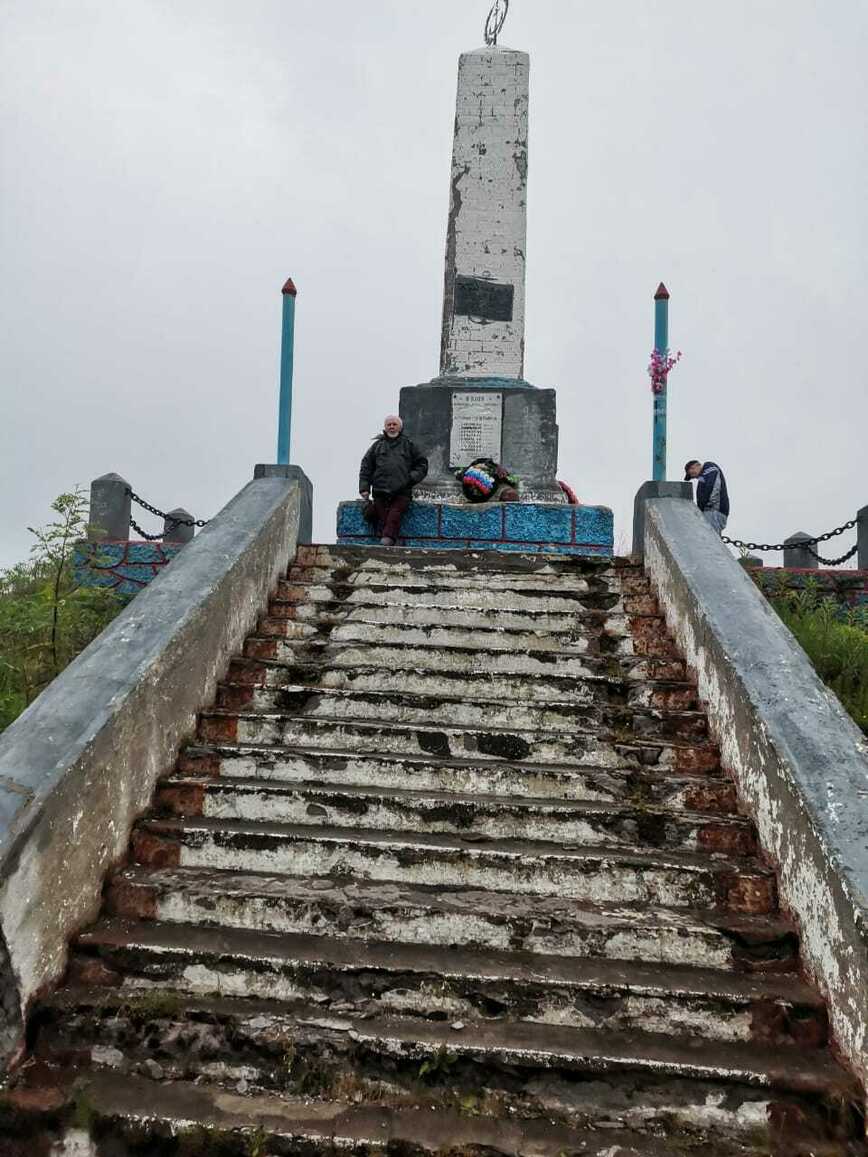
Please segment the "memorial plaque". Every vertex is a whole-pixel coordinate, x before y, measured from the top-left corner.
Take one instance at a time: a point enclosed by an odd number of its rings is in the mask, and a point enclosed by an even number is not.
[[[514,286],[510,284],[502,284],[478,278],[461,275],[457,275],[455,281],[455,296],[454,313],[459,316],[467,316],[489,321],[511,322],[513,318],[514,302]]]
[[[456,391],[452,393],[452,420],[450,444],[450,468],[465,468],[475,459],[487,457],[499,463],[501,454],[503,407],[503,393],[487,391],[463,392]]]

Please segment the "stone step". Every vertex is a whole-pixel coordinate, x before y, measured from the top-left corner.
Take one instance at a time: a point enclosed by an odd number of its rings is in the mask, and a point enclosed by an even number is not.
[[[358,1016],[407,1015],[432,1020],[488,1021],[493,1017],[614,1032],[696,1035],[709,1040],[816,1049],[826,1043],[828,1029],[824,1002],[795,976],[756,976],[693,967],[549,956],[543,964],[538,956],[514,951],[494,953],[448,947],[372,942],[155,923],[106,920],[78,938],[69,971],[71,984],[92,973],[95,959],[104,978],[113,972],[116,983],[131,988],[162,988],[189,996],[221,995],[258,999],[314,1002],[328,1013],[336,1003]]]
[[[621,1129],[614,1144],[611,1131],[581,1130],[539,1119],[521,1120],[507,1114],[491,1116],[491,1107],[471,1092],[456,1092],[450,1097],[416,1094],[415,1104],[392,1106],[382,1103],[354,1104],[352,1081],[337,1091],[349,1099],[327,1104],[307,1096],[251,1095],[185,1080],[155,1080],[107,1068],[82,1074],[78,1071],[58,1072],[54,1078],[58,1106],[66,1102],[69,1124],[58,1129],[53,1120],[59,1112],[39,1111],[26,1084],[9,1091],[5,1100],[13,1115],[20,1148],[13,1148],[15,1138],[4,1142],[4,1157],[29,1157],[50,1152],[73,1157],[90,1157],[87,1135],[76,1119],[76,1107],[85,1104],[100,1136],[110,1135],[116,1144],[132,1146],[149,1157],[171,1153],[219,1157],[347,1157],[395,1157],[442,1157],[446,1154],[485,1154],[489,1157],[564,1157],[565,1153],[588,1157],[685,1157],[681,1143],[674,1149],[643,1134]],[[717,1149],[717,1157],[753,1157],[739,1145],[738,1149]],[[827,1157],[825,1149],[812,1151],[816,1157]],[[791,1157],[802,1157],[803,1151],[792,1151]],[[841,1157],[837,1147],[828,1157]],[[186,1142],[187,1150],[174,1148]]]
[[[43,1010],[37,1055],[136,1076],[149,1071],[167,1080],[206,1080],[226,1091],[306,1098],[326,1111],[350,1091],[359,1103],[426,1104],[438,1110],[472,1094],[485,1113],[498,1118],[547,1120],[553,1127],[604,1130],[613,1156],[620,1136],[662,1134],[684,1146],[683,1152],[757,1154],[796,1154],[798,1142],[858,1143],[860,1122],[858,1085],[823,1050],[786,1048],[645,1033],[621,1033],[505,1019],[444,1022],[408,1016],[358,1016],[309,1004],[205,996],[184,998],[160,989],[141,992],[128,988],[58,993]],[[233,1095],[222,1103],[238,1104]]]
[[[269,603],[269,617],[293,624],[298,633],[324,632],[327,628],[352,622],[379,625],[395,625],[424,627],[441,625],[446,616],[451,626],[482,630],[508,630],[546,632],[554,634],[573,634],[577,633],[619,635],[629,635],[634,620],[648,618],[662,621],[658,615],[644,611],[638,614],[629,611],[588,610],[574,604],[566,611],[560,613],[530,610],[506,610],[502,608],[476,609],[461,606],[449,607],[419,603],[412,605],[393,604],[375,605],[351,602],[315,602],[291,603],[274,598]]]
[[[570,633],[509,630],[493,627],[487,629],[459,627],[451,624],[443,626],[348,622],[319,630],[291,619],[267,617],[261,620],[257,634],[261,637],[273,637],[302,648],[339,644],[388,644],[406,647],[453,648],[486,652],[542,653],[568,656],[588,654],[615,655],[638,655],[665,658],[677,658],[673,642],[667,634],[662,620],[647,618],[641,620],[642,628],[616,634],[576,630]]]
[[[635,712],[692,712],[697,706],[697,692],[688,684],[671,684],[648,687],[600,680],[586,680],[570,696],[544,701],[492,698],[477,694],[450,695],[447,688],[430,686],[428,693],[398,691],[403,682],[396,676],[395,690],[347,691],[332,687],[315,688],[298,683],[279,687],[262,687],[240,683],[221,683],[215,705],[222,710],[265,713],[286,712],[320,718],[395,718],[398,722],[455,723],[474,728],[486,723],[492,727],[571,728],[578,722],[616,721],[617,726],[631,721]],[[706,727],[696,729],[697,734],[705,734]]]
[[[707,814],[736,814],[737,804],[733,783],[719,772],[697,773],[667,773],[644,767],[627,767],[618,769],[562,767],[521,762],[502,762],[373,753],[363,754],[353,750],[329,751],[300,748],[289,750],[266,745],[206,744],[187,747],[178,762],[178,773],[202,779],[214,776],[296,784],[317,783],[341,788],[351,786],[389,790],[411,787],[417,790],[490,794],[503,797],[578,800],[676,808]]]
[[[403,579],[392,583],[383,578],[376,583],[279,581],[274,600],[286,611],[293,607],[330,607],[336,604],[349,608],[412,608],[520,614],[548,614],[571,615],[579,619],[583,614],[605,612],[610,614],[651,615],[658,613],[657,599],[648,587],[625,591],[619,586],[595,589],[535,586],[492,588],[490,584],[464,586],[430,585]]]
[[[397,657],[402,668],[410,667],[438,671],[453,671],[468,674],[485,671],[502,674],[545,675],[554,672],[562,675],[585,676],[605,668],[606,657],[573,655],[555,652],[521,653],[429,645],[413,646],[397,643],[332,643],[325,641],[296,641],[254,635],[248,637],[244,646],[244,656],[253,658],[267,659],[303,667],[315,664],[340,668],[346,666],[364,666],[387,667]],[[616,656],[611,656],[609,673],[615,670]]]
[[[556,731],[487,728],[483,731],[460,727],[420,728],[413,725],[389,722],[314,718],[302,715],[221,712],[216,710],[200,714],[198,737],[202,742],[272,745],[276,748],[296,747],[403,755],[424,755],[447,758],[497,759],[545,764],[620,768],[650,766],[663,770],[688,771],[714,771],[720,766],[717,745],[693,738],[637,736],[633,726],[613,727],[610,732],[591,728]],[[660,726],[674,729],[681,718],[685,727],[706,725],[703,717],[686,713],[661,717]],[[637,713],[636,717],[644,726],[649,720]]]
[[[368,881],[250,874],[199,869],[149,870],[137,866],[119,871],[109,882],[106,914],[126,920],[148,920],[290,934],[487,950],[514,950],[539,954],[670,964],[747,972],[793,972],[797,962],[798,940],[792,924],[780,916],[736,916],[724,912],[682,911],[637,906],[604,907],[551,897],[499,894],[466,888],[440,889]]]
[[[645,577],[642,565],[625,558],[583,557],[536,553],[475,551],[464,549],[436,551],[406,547],[383,549],[377,546],[355,546],[340,544],[317,544],[299,547],[292,565],[354,571],[385,570],[420,570],[438,573],[491,573],[511,579],[534,575],[549,576],[556,575],[593,577],[608,574]]]
[[[361,565],[293,565],[288,568],[286,581],[291,584],[296,582],[354,586],[370,585],[379,586],[400,585],[463,589],[496,587],[505,590],[555,590],[578,592],[601,592],[625,588],[643,591],[648,589],[648,579],[641,570],[613,566],[607,559],[594,569],[579,565],[552,566],[540,565],[533,568],[506,570],[498,566],[472,565],[473,560],[437,558],[430,555],[425,559],[401,560],[396,557],[379,560],[369,560]]]
[[[281,688],[262,688],[241,684],[223,684],[218,688],[217,708],[223,711],[269,714],[282,713],[302,714],[312,718],[349,719],[373,719],[426,726],[450,723],[461,726],[556,730],[565,728],[585,730],[592,726],[618,730],[633,729],[638,734],[668,734],[700,737],[707,733],[707,716],[690,711],[696,693],[685,684],[679,697],[669,692],[665,716],[646,703],[624,704],[622,685],[586,684],[585,688],[601,696],[597,701],[585,702],[578,694],[564,700],[545,703],[498,697],[439,695],[385,690],[359,691],[291,684]],[[671,699],[680,698],[688,709],[672,708]],[[608,692],[614,701],[605,700]]]
[[[550,652],[521,653],[440,646],[413,646],[391,643],[344,644],[321,641],[294,641],[253,635],[244,644],[244,656],[292,665],[296,670],[323,666],[338,669],[361,666],[400,669],[415,669],[469,675],[486,673],[545,677],[551,674],[580,677],[602,673],[644,680],[684,680],[686,669],[684,661],[677,658],[650,657],[643,659],[627,655],[607,654],[580,655]]]
[[[131,840],[132,861],[156,868],[190,867],[292,875],[353,877],[411,885],[473,888],[526,895],[557,896],[598,904],[641,904],[671,908],[709,908],[754,915],[777,910],[775,874],[754,860],[674,851],[573,848],[529,841],[476,839],[446,834],[402,834],[206,819],[168,820],[146,819],[137,824]]]
[[[354,829],[359,827],[386,832],[461,834],[591,847],[630,848],[672,848],[690,851],[709,850],[735,855],[751,855],[757,850],[753,825],[741,817],[698,814],[670,809],[526,798],[518,800],[474,793],[437,793],[406,789],[379,790],[368,787],[327,787],[319,784],[295,785],[246,779],[199,779],[173,777],[160,783],[154,804],[157,815],[173,816]]]
[[[226,681],[238,685],[273,688],[301,685],[327,688],[437,696],[523,701],[576,703],[615,700],[629,706],[645,706],[666,710],[688,710],[696,708],[696,686],[684,680],[684,662],[628,658],[624,659],[586,657],[587,673],[582,675],[562,675],[554,671],[526,674],[480,670],[469,663],[466,670],[432,670],[403,663],[404,655],[402,648],[389,649],[389,663],[382,666],[360,663],[334,667],[327,663],[286,663],[266,658],[236,657],[230,663]]]

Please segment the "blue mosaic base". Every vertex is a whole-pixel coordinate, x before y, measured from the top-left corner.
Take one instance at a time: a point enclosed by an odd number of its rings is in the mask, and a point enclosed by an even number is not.
[[[132,597],[152,581],[178,553],[184,544],[135,542],[79,542],[74,545],[73,564],[76,581],[79,585],[108,589],[125,598]]]
[[[499,540],[505,538],[504,523],[504,504],[499,503],[494,505],[483,504],[475,507],[444,506],[441,515],[439,536],[446,538],[473,538],[487,540]]]
[[[402,523],[399,545],[427,549],[449,549],[496,550],[533,553],[541,552],[611,557],[613,552],[613,515],[609,508],[529,503],[455,504],[412,503]],[[362,502],[356,501],[340,504],[337,516],[337,543],[376,546],[380,541],[362,515]]]

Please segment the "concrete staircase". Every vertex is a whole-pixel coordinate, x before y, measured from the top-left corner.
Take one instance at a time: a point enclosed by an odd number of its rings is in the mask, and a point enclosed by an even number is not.
[[[0,1154],[270,1157],[306,1153],[483,1154],[609,1157],[763,1154],[797,1157],[862,1154],[861,1089],[829,1054],[824,1003],[800,976],[797,933],[778,910],[774,874],[757,853],[752,825],[740,813],[697,698],[641,570],[621,562],[308,546],[298,557],[183,754],[133,833],[129,861],[108,882],[103,915],[76,943],[66,982],[31,1017],[30,1055],[4,1101]]]

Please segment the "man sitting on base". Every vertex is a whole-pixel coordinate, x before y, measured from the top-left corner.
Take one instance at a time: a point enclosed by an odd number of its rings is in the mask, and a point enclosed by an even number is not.
[[[381,545],[394,546],[399,536],[401,519],[412,501],[412,488],[423,481],[428,471],[428,462],[412,441],[403,434],[403,423],[400,417],[391,414],[385,419],[383,433],[373,443],[362,459],[359,481],[359,496],[366,504],[365,519],[380,527]],[[369,493],[373,493],[373,502],[369,503]]]

